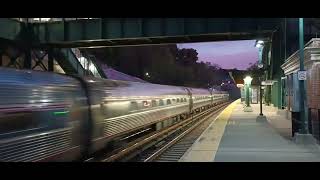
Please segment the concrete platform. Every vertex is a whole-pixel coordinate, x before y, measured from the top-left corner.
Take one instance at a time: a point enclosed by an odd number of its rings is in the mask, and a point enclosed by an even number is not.
[[[243,104],[238,100],[233,103],[224,110],[198,139],[179,161],[182,162],[315,162],[320,161],[320,149],[319,145],[304,145],[293,143],[291,136],[291,123],[282,113],[278,113],[276,109],[272,107],[264,107],[263,112],[267,119],[265,122],[257,122],[256,119],[259,114],[259,104],[253,104],[252,106],[253,112],[243,112]]]

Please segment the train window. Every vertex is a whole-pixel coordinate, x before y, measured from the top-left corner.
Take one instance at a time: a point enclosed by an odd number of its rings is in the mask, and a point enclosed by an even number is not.
[[[130,111],[138,110],[138,103],[133,101],[132,103],[131,101],[130,107]]]
[[[187,102],[187,100],[188,99],[184,98],[184,102]]]
[[[158,106],[157,105],[156,100],[152,100],[152,107]]]
[[[179,100],[182,102],[184,102],[184,99],[182,98]]]
[[[18,132],[24,130],[26,130],[39,127],[40,125],[37,119],[32,117],[33,114],[30,112],[17,112],[19,113],[11,114],[1,114],[0,117],[0,134],[8,133],[13,132]]]
[[[159,106],[163,106],[164,105],[164,101],[162,100],[163,99],[159,100]]]
[[[171,100],[169,98],[167,101],[167,105],[171,104]]]
[[[181,101],[179,100],[181,99],[177,98],[177,103]]]

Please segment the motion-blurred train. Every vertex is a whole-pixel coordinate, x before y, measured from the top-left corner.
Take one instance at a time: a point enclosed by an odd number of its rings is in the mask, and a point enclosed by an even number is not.
[[[116,142],[120,139],[142,131],[147,128],[155,131],[167,127],[188,117],[193,114],[221,103],[228,101],[229,95],[225,92],[212,89],[200,89],[144,83],[110,80],[87,77],[82,78],[78,77],[46,72],[0,68],[0,161],[71,161],[83,158],[104,148],[111,142]]]

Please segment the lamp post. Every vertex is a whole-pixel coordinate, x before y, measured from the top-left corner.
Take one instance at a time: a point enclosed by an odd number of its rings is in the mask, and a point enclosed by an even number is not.
[[[263,115],[262,108],[262,77],[259,77],[259,89],[260,93],[259,91],[260,99],[259,97],[260,103],[260,111],[259,115],[256,120],[259,122],[259,121],[264,122],[266,121],[266,117]],[[262,58],[263,50],[265,42],[261,40],[257,40],[255,45],[259,50],[258,68],[261,69],[263,68],[263,63]]]
[[[258,67],[259,69],[263,68],[262,57],[263,50],[264,46],[264,41],[259,40],[259,41],[256,42],[256,46],[259,50],[259,57],[258,62],[259,60]],[[259,89],[260,93],[259,91],[260,97],[260,114],[258,115],[263,116],[262,109],[262,83],[261,85],[262,81],[262,79],[263,78],[259,77]]]
[[[260,112],[259,116],[263,116],[262,107],[262,79],[263,78],[259,77],[259,81],[260,79],[259,84],[259,92],[260,98],[259,96],[260,104]]]
[[[250,93],[249,92],[251,84],[252,78],[253,77],[247,76],[244,78],[245,92],[245,104],[244,111],[247,112],[252,112],[252,109],[250,105],[250,96],[249,98],[250,94],[249,96]]]

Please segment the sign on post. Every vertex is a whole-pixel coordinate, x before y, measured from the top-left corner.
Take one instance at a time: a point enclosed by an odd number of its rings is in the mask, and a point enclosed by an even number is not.
[[[298,80],[306,80],[307,78],[307,72],[305,71],[298,71]]]
[[[262,81],[261,85],[265,86],[268,85],[273,85],[274,81],[270,80],[265,80],[267,81]]]

